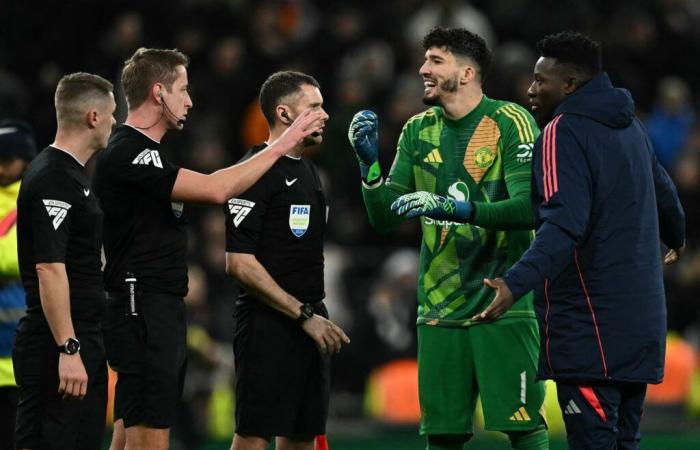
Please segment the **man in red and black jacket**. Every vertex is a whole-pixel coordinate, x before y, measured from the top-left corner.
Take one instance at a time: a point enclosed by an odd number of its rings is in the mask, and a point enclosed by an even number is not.
[[[532,196],[538,225],[536,237],[527,253],[502,278],[484,281],[498,292],[493,302],[476,320],[491,320],[501,315],[520,297],[534,288],[541,338],[538,378],[555,380],[571,449],[639,449],[639,426],[647,383],[660,383],[663,377],[666,327],[666,313],[660,249],[661,240],[670,249],[663,261],[668,264],[675,262],[683,251],[685,238],[685,216],[672,181],[656,159],[645,128],[634,114],[634,103],[628,91],[613,87],[607,75],[601,71],[601,46],[581,34],[566,32],[546,37],[536,44],[542,55],[534,67],[534,81],[528,91],[532,112],[543,131],[534,148]]]

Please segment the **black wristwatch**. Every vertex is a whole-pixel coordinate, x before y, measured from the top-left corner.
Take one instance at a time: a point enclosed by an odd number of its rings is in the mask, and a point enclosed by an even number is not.
[[[308,303],[303,303],[300,307],[300,314],[298,318],[297,316],[296,323],[301,324],[312,317],[314,314],[314,309],[312,305]]]
[[[79,352],[80,348],[80,342],[76,338],[70,337],[72,338],[68,338],[64,344],[58,346],[59,353],[64,353],[69,355],[73,355]]]

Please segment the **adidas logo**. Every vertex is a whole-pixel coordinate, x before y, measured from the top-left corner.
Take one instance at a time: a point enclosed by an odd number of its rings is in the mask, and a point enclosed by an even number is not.
[[[530,421],[531,419],[524,407],[520,407],[509,419],[511,421]]]
[[[55,230],[57,230],[67,215],[68,211],[72,206],[68,203],[56,200],[46,199],[42,199],[44,204],[47,212],[50,218],[52,218],[52,224]]]
[[[156,150],[146,149],[139,153],[136,157],[132,162],[132,164],[137,165],[152,165],[158,168],[163,168],[162,162],[158,151]]]
[[[229,213],[233,216],[232,222],[237,228],[254,207],[255,203],[247,200],[239,199],[230,199],[228,202]]]
[[[564,414],[569,415],[577,414],[581,414],[582,412],[580,409],[573,400],[572,398],[565,409]]]
[[[434,148],[426,157],[423,161],[425,162],[434,163],[442,163],[443,161],[440,154],[438,149]]]

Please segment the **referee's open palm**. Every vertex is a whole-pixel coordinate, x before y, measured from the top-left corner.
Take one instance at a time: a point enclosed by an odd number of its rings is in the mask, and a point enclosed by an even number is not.
[[[58,391],[63,399],[83,399],[87,391],[88,377],[80,355],[77,353],[73,355],[61,354],[59,357],[58,372],[59,370],[59,384]]]
[[[343,344],[349,344],[350,340],[341,328],[329,320],[314,313],[312,317],[302,323],[303,330],[313,339],[321,352],[325,354],[329,353],[332,354],[339,352]]]

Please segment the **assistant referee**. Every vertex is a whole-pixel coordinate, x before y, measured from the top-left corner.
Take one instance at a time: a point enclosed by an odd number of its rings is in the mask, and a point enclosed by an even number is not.
[[[58,128],[54,142],[35,158],[26,173],[19,192],[17,226],[18,251],[21,279],[26,292],[27,314],[20,320],[13,349],[13,363],[19,394],[16,428],[16,449],[81,450],[101,448],[105,422],[107,391],[107,369],[100,325],[105,303],[101,270],[102,212],[92,189],[84,166],[96,151],[104,149],[115,121],[113,117],[115,106],[111,83],[95,74],[78,73],[62,77],[54,94]]]
[[[302,155],[306,147],[322,142],[322,131],[308,137],[284,158],[280,159],[252,188],[225,204],[226,222],[226,253],[227,273],[236,278],[245,289],[236,303],[234,315],[234,341],[236,400],[236,431],[231,450],[265,450],[274,435],[278,450],[313,450],[315,435],[324,435],[329,401],[330,356],[350,341],[341,328],[330,321],[325,307],[323,242],[328,210],[317,169]],[[260,104],[270,128],[269,142],[273,141],[290,127],[304,110],[319,111],[324,124],[327,119],[319,86],[314,78],[299,72],[286,71],[273,74],[264,83],[260,92]],[[254,157],[266,147],[267,143],[252,148],[243,159]]]
[[[164,450],[168,448],[169,430],[174,423],[176,407],[183,388],[186,350],[185,296],[188,282],[186,264],[187,237],[184,225],[184,202],[222,203],[248,188],[276,161],[293,148],[307,135],[318,131],[321,114],[310,110],[265,151],[245,162],[207,175],[180,168],[172,164],[161,151],[160,141],[168,131],[182,129],[193,104],[188,92],[187,57],[177,50],[151,49],[140,48],[126,62],[122,72],[122,82],[129,109],[126,123],[116,128],[105,152],[98,158],[94,184],[105,214],[104,248],[106,257],[105,278],[108,302],[104,333],[108,361],[118,374],[114,407],[115,427],[111,448],[135,450]]]

